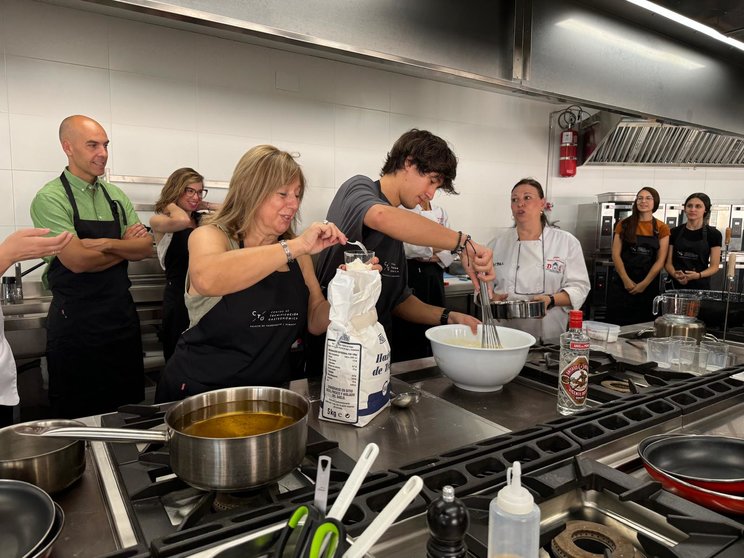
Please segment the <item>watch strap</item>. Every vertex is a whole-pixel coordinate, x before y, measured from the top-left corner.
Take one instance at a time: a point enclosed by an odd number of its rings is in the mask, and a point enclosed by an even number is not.
[[[440,324],[443,325],[447,325],[449,320],[450,310],[450,309],[445,308],[442,313],[440,317]]]

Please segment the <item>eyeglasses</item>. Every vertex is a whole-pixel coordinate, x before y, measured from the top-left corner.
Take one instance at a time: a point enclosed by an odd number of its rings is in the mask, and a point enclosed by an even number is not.
[[[542,272],[542,289],[536,292],[525,292],[532,290],[526,287],[522,293],[521,288],[533,284],[530,280],[534,278],[534,271],[536,271],[536,266],[529,265],[523,266],[526,268],[521,271],[523,280],[520,284],[520,267],[521,250],[523,242],[518,241],[518,254],[516,268],[515,272],[514,289],[515,294],[524,295],[533,295],[544,294],[546,286],[545,271],[545,263],[544,244],[541,236],[540,243],[543,258],[539,261]],[[530,249],[531,255],[528,259],[531,265],[535,260],[540,257],[535,251]]]
[[[190,197],[198,196],[200,199],[204,199],[207,195],[208,191],[209,190],[205,188],[201,190],[196,190],[189,187],[186,187],[184,191],[185,194]]]
[[[655,199],[651,196],[639,196],[635,199],[638,201],[652,201]]]

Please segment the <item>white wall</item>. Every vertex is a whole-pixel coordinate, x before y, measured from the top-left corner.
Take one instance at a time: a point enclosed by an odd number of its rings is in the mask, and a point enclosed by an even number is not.
[[[580,168],[575,179],[548,178],[549,114],[561,107],[545,102],[494,93],[396,74],[27,0],[0,0],[0,200],[0,239],[19,227],[30,226],[29,204],[39,187],[60,173],[66,161],[57,139],[58,124],[66,116],[80,112],[99,120],[111,138],[110,173],[116,175],[166,177],[179,166],[193,166],[209,179],[227,181],[239,157],[251,146],[265,141],[299,154],[310,184],[302,209],[304,223],[322,219],[338,186],[353,173],[377,177],[388,149],[401,133],[413,127],[428,129],[450,141],[459,159],[457,186],[461,196],[444,196],[438,201],[448,210],[453,228],[460,228],[485,242],[497,227],[510,225],[509,189],[521,177],[532,176],[548,186],[548,197],[556,206],[552,219],[560,219],[562,228],[573,230],[576,218],[575,203],[594,200],[595,194],[607,191],[636,191],[641,185],[653,185],[666,197],[681,199],[694,190],[723,192],[739,199],[744,170],[680,170]],[[160,190],[156,187],[122,185],[135,203],[152,203]],[[219,200],[220,191],[209,196]]]

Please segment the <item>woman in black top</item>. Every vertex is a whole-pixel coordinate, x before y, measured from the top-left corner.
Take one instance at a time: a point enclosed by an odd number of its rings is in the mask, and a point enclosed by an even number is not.
[[[180,168],[173,172],[168,178],[155,205],[155,213],[150,220],[150,225],[154,234],[159,261],[166,274],[166,284],[163,296],[163,316],[160,337],[166,362],[172,355],[179,337],[189,327],[189,317],[184,301],[185,283],[189,260],[188,249],[188,237],[198,224],[201,215],[198,210],[214,209],[211,204],[204,201],[207,191],[203,184],[204,177],[192,168]]]
[[[708,225],[711,207],[711,200],[705,193],[694,193],[687,197],[684,207],[687,221],[671,230],[670,239],[670,249],[668,253],[665,268],[671,279],[675,289],[698,289],[709,290],[711,286],[711,277],[717,273],[721,258],[722,235],[717,229]]]

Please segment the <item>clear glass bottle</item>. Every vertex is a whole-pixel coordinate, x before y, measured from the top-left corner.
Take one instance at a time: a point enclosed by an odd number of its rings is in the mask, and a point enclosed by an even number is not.
[[[579,310],[572,310],[569,314],[569,330],[560,336],[560,353],[557,410],[561,415],[569,415],[581,410],[585,407],[588,393],[590,338],[582,329],[583,313]]]
[[[521,464],[516,460],[512,467],[507,470],[507,485],[500,490],[489,506],[489,519],[488,558],[538,558],[540,547],[540,508],[535,504],[531,493],[521,485]]]

